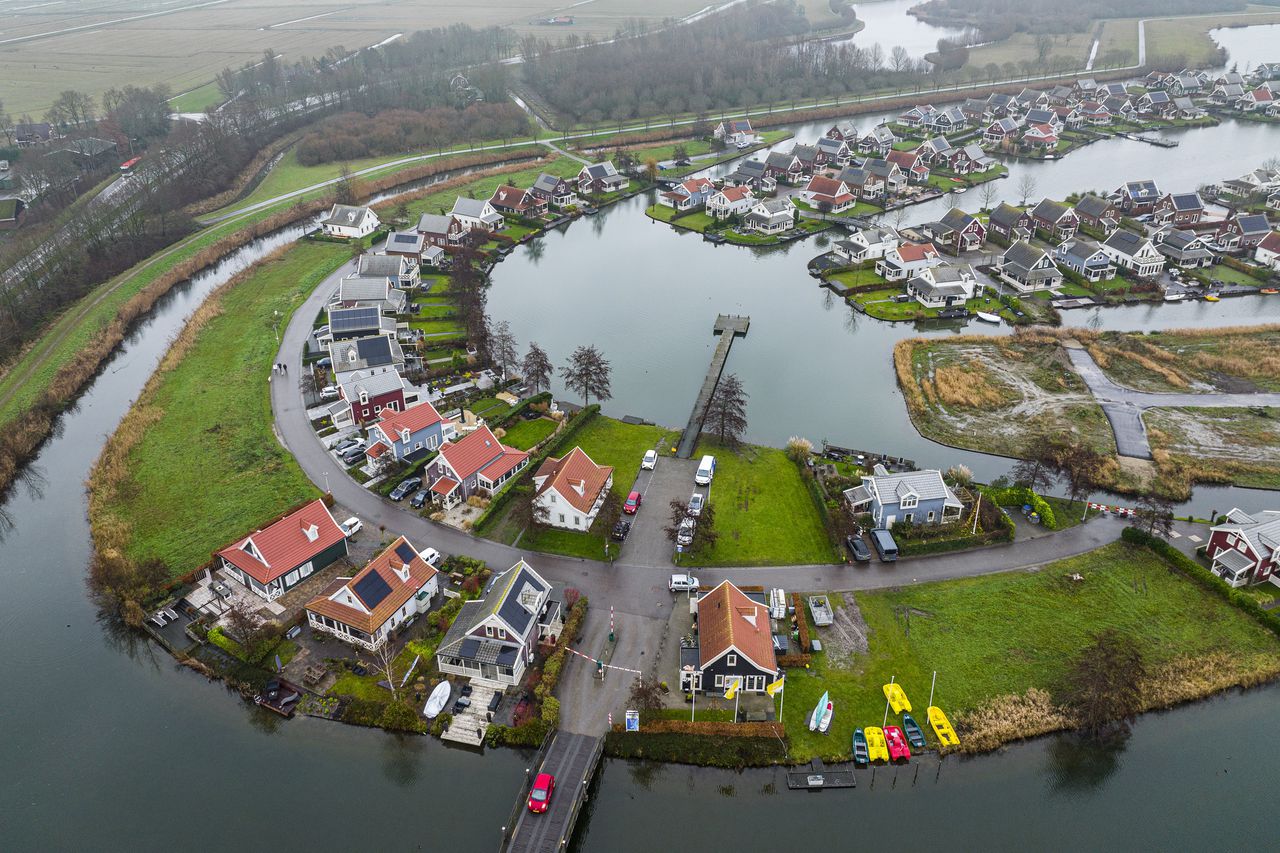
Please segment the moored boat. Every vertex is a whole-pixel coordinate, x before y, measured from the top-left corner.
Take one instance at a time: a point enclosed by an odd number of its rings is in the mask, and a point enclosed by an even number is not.
[[[976,311],[975,315],[978,319],[988,323],[999,324],[1002,322],[1001,318],[996,314],[988,312]]]
[[[1262,288],[1259,292],[1265,295],[1274,295],[1280,292],[1280,291],[1275,288]]]
[[[1163,298],[1165,302],[1171,302],[1182,301],[1187,294],[1178,292],[1180,293],[1166,293]]]
[[[949,720],[940,707],[930,706],[927,710],[928,720],[941,746],[959,746],[959,740]]]
[[[895,713],[910,712],[912,707],[905,693],[899,684],[891,682],[883,685],[883,692],[890,705]]]
[[[808,727],[810,731],[817,730],[821,722],[824,713],[830,704],[828,692],[824,692],[821,698],[813,710],[811,714]]]
[[[868,759],[872,762],[887,762],[889,758],[884,731],[878,727],[867,727],[864,732],[868,749]]]
[[[884,726],[884,734],[890,758],[892,762],[904,762],[909,760],[911,753],[904,734],[898,726]]]
[[[1217,302],[1221,299],[1215,294],[1209,293],[1211,294],[1207,294],[1203,297],[1205,301],[1212,302]]]
[[[926,745],[926,741],[922,730],[912,716],[904,713],[902,716],[903,725],[902,727],[912,748],[919,750],[925,749]]]
[[[832,721],[834,710],[833,702],[828,701],[820,714],[818,724],[818,732],[826,734]]]
[[[866,766],[869,762],[869,755],[867,739],[862,728],[856,728],[853,735],[853,758],[856,766]]]
[[[430,695],[424,708],[424,716],[428,719],[434,719],[443,709],[451,695],[451,683],[447,680],[443,680],[435,687]]]

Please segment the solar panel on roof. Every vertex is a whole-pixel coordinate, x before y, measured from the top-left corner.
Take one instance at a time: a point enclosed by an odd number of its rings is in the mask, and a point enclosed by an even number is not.
[[[402,542],[395,547],[395,552],[406,564],[412,561],[417,555],[414,549],[406,542]]]
[[[384,578],[375,570],[368,573],[353,585],[353,590],[361,600],[368,608],[373,609],[390,594],[391,588]]]
[[[355,308],[337,309],[330,312],[330,326],[332,332],[344,332],[357,329],[372,328],[378,328],[380,309],[375,306],[364,306]]]
[[[416,244],[418,239],[416,235],[413,235],[401,233],[397,233],[393,239],[396,244]]]
[[[384,336],[362,339],[359,343],[359,352],[364,359],[372,364],[381,364],[391,360],[390,342],[388,338]]]
[[[459,647],[459,657],[467,659],[474,659],[479,648],[479,639],[468,637],[462,641]]]

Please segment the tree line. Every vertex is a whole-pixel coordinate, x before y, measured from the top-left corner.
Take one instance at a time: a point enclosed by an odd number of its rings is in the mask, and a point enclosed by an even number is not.
[[[1066,4],[1058,0],[927,0],[910,11],[921,19],[937,25],[961,28],[973,28],[981,31],[984,41],[1002,41],[1017,33],[1051,33],[1084,32],[1098,19],[1241,11],[1247,5],[1245,0],[1078,0]]]
[[[370,116],[360,113],[343,113],[324,120],[302,138],[296,149],[297,161],[307,166],[412,150],[438,148],[469,140],[514,138],[529,135],[530,127],[527,115],[511,102],[473,104],[462,109],[451,107],[434,107],[419,111],[400,109],[385,110]]]

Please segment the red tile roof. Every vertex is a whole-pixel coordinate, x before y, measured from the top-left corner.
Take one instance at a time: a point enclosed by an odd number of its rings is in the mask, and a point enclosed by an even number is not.
[[[919,159],[919,155],[915,152],[892,150],[887,155],[885,159],[889,162],[899,166],[899,168],[908,170],[914,167]]]
[[[317,499],[273,524],[218,552],[219,556],[246,572],[260,583],[267,584],[307,562],[345,538],[345,534],[333,518],[323,501]]]
[[[414,433],[440,422],[442,418],[434,407],[429,402],[421,402],[402,411],[395,411],[387,408],[382,411],[381,419],[376,426],[380,427],[387,438],[394,439],[398,438],[401,430],[408,429],[410,433]]]
[[[911,262],[924,260],[927,256],[939,254],[936,249],[931,243],[919,243],[903,242],[896,250],[903,261]]]
[[[394,613],[408,601],[437,574],[437,570],[425,562],[405,537],[401,536],[378,555],[363,569],[350,579],[338,579],[306,605],[306,610],[331,618],[371,635],[388,621]],[[390,592],[370,610],[359,605],[366,604],[354,588],[365,576],[377,573],[389,587]],[[414,552],[407,563],[396,549],[403,544]]]
[[[726,187],[721,190],[721,194],[730,202],[740,201],[752,197],[752,193],[749,187],[738,187]]]
[[[1258,245],[1259,248],[1280,254],[1280,232],[1272,231],[1262,239]]]
[[[459,486],[459,482],[447,477],[440,477],[432,486],[430,490],[445,497]]]
[[[382,455],[389,449],[388,445],[380,441],[378,441],[366,450],[365,455],[371,460],[379,458]]]
[[[588,513],[611,478],[613,467],[597,465],[580,447],[575,447],[572,451],[559,459],[549,458],[544,461],[535,474],[535,478],[547,477],[536,492],[535,497],[554,489],[572,505],[584,513]]]
[[[820,195],[829,196],[834,196],[839,195],[846,189],[844,185],[841,181],[829,177],[821,176],[814,176],[810,181],[806,189],[809,192]]]
[[[773,648],[771,626],[767,607],[749,598],[730,581],[723,581],[720,585],[699,599],[697,611],[700,662],[705,665],[731,648],[746,657],[759,668],[772,671],[778,670]]]
[[[439,453],[460,480],[466,480],[482,471],[488,479],[495,479],[529,456],[526,452],[502,445],[487,426],[481,426],[459,440],[445,443]]]

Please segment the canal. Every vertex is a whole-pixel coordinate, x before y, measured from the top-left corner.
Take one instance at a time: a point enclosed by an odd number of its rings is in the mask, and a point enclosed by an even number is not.
[[[302,848],[492,850],[522,780],[527,755],[505,749],[474,755],[435,742],[306,719],[284,722],[246,704],[100,616],[85,587],[90,548],[83,486],[93,460],[187,317],[218,283],[296,233],[290,231],[252,245],[162,300],[64,417],[21,483],[0,504],[1,641],[0,701],[0,836],[9,850],[118,849],[166,851],[191,844],[257,851]],[[1272,836],[1264,803],[1280,753],[1273,736],[1280,690],[1270,687],[1144,718],[1122,753],[1080,752],[1070,739],[1048,738],[972,760],[949,759],[867,777],[849,794],[788,795],[776,771],[737,773],[609,762],[576,848],[594,851],[680,850],[720,842],[745,850],[876,839],[891,831],[893,843],[992,849],[1170,849],[1246,849]],[[490,313],[511,320],[523,344],[537,339],[560,363],[575,344],[594,340],[612,357],[615,373],[611,412],[682,423],[711,343],[710,324],[719,310],[751,313],[753,328],[729,361],[751,392],[752,439],[778,444],[794,433],[900,452],[927,464],[971,463],[981,474],[1002,471],[1001,460],[945,450],[919,438],[910,426],[893,382],[888,352],[904,334],[951,335],[960,327],[921,329],[883,324],[854,315],[804,274],[805,261],[819,249],[814,241],[768,252],[713,247],[646,221],[638,198],[523,249],[495,271]],[[1089,160],[1092,148],[1043,169],[1042,190],[1111,185],[1117,177],[1199,175],[1190,185],[1235,175],[1276,150],[1248,127],[1225,126],[1207,133],[1218,153],[1187,163],[1149,147],[1111,143],[1114,159]],[[1098,314],[1107,328],[1226,324],[1275,318],[1271,303],[1233,299],[1214,306],[1115,309]],[[1220,490],[1219,509],[1228,498],[1253,509],[1266,503],[1261,493]]]

